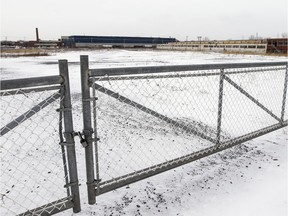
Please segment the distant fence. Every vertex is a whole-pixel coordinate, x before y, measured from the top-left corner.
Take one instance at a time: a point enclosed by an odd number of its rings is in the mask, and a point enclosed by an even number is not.
[[[115,189],[183,165],[226,149],[284,127],[288,125],[286,108],[288,75],[286,62],[235,64],[192,65],[93,69],[90,70],[88,56],[80,56],[83,127],[83,132],[76,132],[73,127],[72,108],[68,72],[68,64],[66,60],[59,60],[60,76],[41,77],[1,81],[1,143],[0,147],[1,165],[1,215],[50,215],[72,208],[75,213],[80,211],[79,187],[74,137],[79,135],[81,144],[85,149],[85,154],[88,198],[89,204],[94,204],[97,196]]]
[[[1,162],[1,204],[0,211],[1,215],[50,215],[71,208],[76,212],[80,212],[80,204],[76,161],[74,144],[70,94],[68,73],[67,66],[67,61],[59,61],[60,76],[39,77],[23,79],[5,80],[1,80],[1,138],[0,136],[1,144],[0,152]]]
[[[287,91],[287,62],[235,64],[194,65],[121,68],[89,69],[88,56],[81,56],[83,111],[85,138],[88,142],[86,150],[88,193],[89,202],[94,204],[96,196],[143,179],[177,167],[226,149],[283,127],[287,125],[287,116],[285,110]]]

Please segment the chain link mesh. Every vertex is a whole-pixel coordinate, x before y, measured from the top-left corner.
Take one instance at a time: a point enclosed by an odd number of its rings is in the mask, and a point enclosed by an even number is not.
[[[234,83],[238,86],[234,86],[225,81],[223,105],[222,131],[227,131],[233,137],[238,137],[280,122],[282,108],[285,77],[285,67],[270,67],[269,70],[265,68],[261,71],[255,69],[255,73],[252,69],[249,73],[233,74],[228,75],[226,76]],[[238,71],[242,71],[238,69],[236,70],[229,70],[229,72]],[[284,115],[285,119],[287,119],[286,114]]]
[[[0,209],[1,215],[13,215],[23,213],[33,209],[38,208],[37,212],[31,212],[31,215],[40,215],[44,213],[48,214],[56,208],[60,208],[65,207],[65,202],[60,199],[67,196],[67,192],[63,187],[67,178],[63,171],[63,162],[62,157],[64,153],[59,145],[59,124],[61,125],[62,119],[56,111],[60,106],[61,94],[57,91],[49,91],[25,93],[23,90],[13,91],[1,91],[1,143],[0,147],[1,167],[1,205]],[[63,203],[60,207],[58,203]],[[49,205],[47,203],[54,202]]]
[[[219,127],[219,139],[220,143],[242,136],[268,126],[279,123],[282,108],[284,84],[286,67],[235,69],[224,70],[223,91],[219,92],[220,70],[214,70],[146,75],[106,76],[94,78],[92,88],[98,99],[94,105],[95,119],[97,126],[95,130],[100,140],[97,144],[98,163],[99,175],[102,181],[111,183],[118,181],[118,177],[137,174],[141,170],[169,161],[183,157],[209,147],[210,152],[217,147],[217,127]],[[229,78],[238,85],[234,87],[228,80]],[[219,97],[222,93],[222,103],[219,103]],[[238,89],[243,89],[248,95],[242,93]],[[264,106],[269,112],[263,110]],[[251,100],[251,96],[256,102]],[[274,118],[271,113],[275,114]]]

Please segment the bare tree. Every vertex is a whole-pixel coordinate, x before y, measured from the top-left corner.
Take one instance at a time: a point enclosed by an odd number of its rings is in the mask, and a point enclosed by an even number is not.
[[[211,40],[207,37],[205,37],[204,36],[203,41],[209,41]]]
[[[287,38],[288,36],[287,32],[284,32],[281,34],[282,38]]]

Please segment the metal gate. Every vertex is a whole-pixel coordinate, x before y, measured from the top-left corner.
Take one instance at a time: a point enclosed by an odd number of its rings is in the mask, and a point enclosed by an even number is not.
[[[5,215],[51,215],[73,207],[75,213],[81,211],[74,136],[80,136],[80,142],[85,148],[87,187],[89,204],[94,204],[97,196],[115,189],[180,166],[221,151],[281,128],[288,125],[286,106],[288,77],[287,62],[232,64],[188,65],[94,69],[89,69],[88,56],[80,56],[83,124],[83,133],[75,132],[73,128],[71,101],[67,60],[59,60],[60,76],[53,76],[1,81],[1,125],[0,134],[1,146],[0,150],[1,162],[1,213]]]
[[[86,159],[88,198],[90,204],[95,203],[95,197],[101,194],[205,157],[287,126],[287,115],[285,109],[287,93],[287,62],[197,65],[116,68],[90,69],[88,56],[81,56],[81,71],[84,133]]]
[[[55,76],[39,77],[23,79],[1,80],[1,147],[0,151],[1,159],[1,215],[50,215],[71,208],[76,212],[80,212],[80,203],[73,130],[69,81],[67,60],[60,60],[59,64],[60,76]]]

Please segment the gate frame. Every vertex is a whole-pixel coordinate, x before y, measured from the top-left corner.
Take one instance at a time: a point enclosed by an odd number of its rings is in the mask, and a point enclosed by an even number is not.
[[[89,204],[93,204],[97,201],[95,197],[102,194],[155,175],[172,169],[216,153],[250,140],[282,128],[288,126],[288,120],[284,120],[287,88],[287,69],[288,67],[287,62],[271,62],[249,63],[223,64],[184,65],[170,66],[157,66],[135,67],[111,68],[89,69],[89,61],[87,55],[80,55],[81,75],[81,80],[82,90],[84,131],[90,131],[91,133],[87,134],[88,148],[85,149],[86,159],[90,163],[86,163],[87,175],[87,187],[89,196],[88,198]],[[100,182],[98,170],[97,139],[98,141],[96,128],[94,128],[94,140],[92,136],[93,131],[91,121],[91,100],[95,105],[95,95],[93,90],[93,98],[90,94],[90,88],[94,88],[99,91],[100,87],[108,95],[113,97],[125,103],[132,103],[134,107],[161,119],[162,115],[123,96],[94,83],[97,77],[106,76],[108,77],[100,80],[109,80],[109,76],[128,75],[134,78],[139,79],[146,74],[152,74],[157,73],[156,78],[162,78],[166,76],[160,73],[194,71],[201,71],[203,70],[220,70],[217,72],[192,74],[190,77],[212,76],[219,75],[219,85],[217,127],[217,133],[216,140],[213,141],[213,146],[197,151],[187,155],[128,174],[111,179],[104,182]],[[286,66],[284,83],[283,98],[281,106],[281,117],[276,119],[280,122],[242,136],[237,137],[227,141],[220,142],[223,92],[223,85],[225,81],[233,86],[257,105],[273,117],[273,113],[268,110],[254,98],[250,96],[247,92],[231,83],[227,75],[232,74],[247,73],[247,71],[229,72],[225,72],[225,69],[238,69],[266,67],[272,67],[275,66]],[[96,172],[97,180],[94,179],[94,159],[96,162]],[[95,145],[95,159],[93,151],[93,141]],[[169,123],[176,124],[176,123],[168,119]],[[255,69],[249,72],[260,72]],[[205,138],[202,134],[200,137]],[[122,79],[130,79],[126,77]]]

